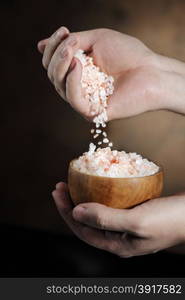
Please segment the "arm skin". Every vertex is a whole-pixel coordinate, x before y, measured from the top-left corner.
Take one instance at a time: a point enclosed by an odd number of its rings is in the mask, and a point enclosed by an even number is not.
[[[68,193],[68,189],[66,183],[57,183],[56,190],[52,193],[59,212],[61,216],[76,235],[85,242],[93,246],[113,253],[121,257],[128,257],[149,254],[165,249],[171,248],[171,252],[180,251],[183,253],[185,244],[185,194],[181,194],[168,197],[160,198],[147,201],[131,209],[115,209],[96,203],[84,203],[74,207]]]
[[[43,55],[42,61],[44,67],[47,71],[49,78],[62,98],[69,102],[72,107],[86,118],[91,120],[89,102],[83,101],[83,92],[80,85],[81,71],[81,64],[78,59],[72,57],[77,49],[81,48],[94,58],[95,63],[104,71],[114,77],[115,81],[115,91],[108,101],[107,115],[110,120],[128,117],[148,111],[163,109],[185,114],[185,63],[155,53],[145,46],[142,42],[135,38],[110,29],[98,29],[87,31],[72,33],[65,27],[60,27],[50,38],[43,40],[38,43],[38,49]]]

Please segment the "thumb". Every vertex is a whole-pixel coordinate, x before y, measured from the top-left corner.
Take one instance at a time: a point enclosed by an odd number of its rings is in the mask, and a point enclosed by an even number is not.
[[[89,102],[84,98],[81,84],[82,68],[81,62],[76,58],[73,58],[73,60],[66,79],[66,95],[67,99],[72,107],[78,112],[84,116],[89,118],[89,110],[90,112]]]
[[[137,220],[136,215],[135,217],[133,213],[130,212],[133,210],[127,209],[115,209],[101,204],[95,203],[84,203],[77,206],[73,209],[73,215],[74,219],[85,224],[99,229],[112,231],[125,232],[123,231],[132,232],[133,234],[135,227],[135,220]]]

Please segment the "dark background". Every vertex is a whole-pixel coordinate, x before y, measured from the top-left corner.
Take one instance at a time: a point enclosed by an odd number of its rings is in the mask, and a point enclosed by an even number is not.
[[[51,193],[58,181],[66,180],[69,161],[87,150],[90,139],[89,129],[90,125],[68,106],[57,94],[48,80],[44,69],[41,64],[41,56],[38,52],[36,47],[38,40],[50,36],[59,26],[64,25],[72,31],[84,30],[101,27],[106,27],[115,29],[137,37],[154,50],[163,54],[185,60],[185,0],[158,0],[154,1],[140,0],[99,0],[87,1],[83,0],[23,1],[5,0],[0,2],[1,38],[1,106],[2,110],[1,127],[1,173],[0,228],[1,240],[0,253],[1,261],[0,276],[123,276],[185,276],[181,267],[184,262],[183,256],[163,252],[143,257],[128,259],[121,259],[108,253],[93,248],[83,243],[73,236],[61,219],[52,200]],[[184,190],[185,167],[184,159],[185,149],[185,117],[165,110],[144,114],[128,119],[111,122],[109,126],[109,133],[115,144],[115,148],[138,152],[162,164],[165,171],[165,184],[164,195],[169,195]]]

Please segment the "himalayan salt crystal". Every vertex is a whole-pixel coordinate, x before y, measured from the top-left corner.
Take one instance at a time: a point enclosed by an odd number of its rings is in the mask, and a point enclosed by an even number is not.
[[[106,138],[104,138],[103,141],[103,143],[109,143],[109,140]]]
[[[92,143],[90,143],[89,148],[88,154],[90,155],[93,154],[96,148],[96,146]]]
[[[98,129],[97,128],[96,133],[100,134],[102,131],[103,130]]]
[[[95,139],[100,135],[98,134],[96,134],[92,137]]]
[[[113,150],[112,153],[113,156],[117,156],[118,151],[117,150]]]
[[[144,158],[140,155],[135,153],[127,153],[124,151],[111,150],[109,147],[105,148],[98,148],[96,151],[96,147],[92,142],[89,147],[89,151],[85,153],[76,160],[74,162],[74,167],[79,171],[91,175],[111,177],[137,177],[148,176],[154,174],[159,171],[159,167],[154,163]],[[139,160],[139,166],[138,162]]]

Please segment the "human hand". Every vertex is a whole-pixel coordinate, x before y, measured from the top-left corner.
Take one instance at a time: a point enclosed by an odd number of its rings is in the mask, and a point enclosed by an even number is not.
[[[96,203],[84,203],[74,207],[68,193],[67,185],[63,183],[58,183],[53,194],[55,202],[60,214],[72,230],[80,239],[93,246],[113,253],[121,257],[127,257],[148,254],[180,244],[185,242],[185,195],[183,194],[150,200],[130,209],[115,209]]]
[[[81,48],[94,58],[95,64],[99,66],[101,70],[114,77],[115,81],[115,89],[113,94],[108,101],[107,115],[109,120],[132,116],[143,112],[160,109],[167,109],[185,113],[184,87],[185,79],[185,64],[181,62],[158,55],[153,52],[137,39],[110,29],[98,29],[80,32],[72,33],[65,27],[61,27],[50,38],[43,40],[38,43],[38,49],[43,55],[43,65],[48,72],[48,76],[62,98],[68,101],[74,109],[88,119],[93,119],[90,115],[90,106],[88,101],[83,101],[83,92],[80,82],[82,69],[79,60],[73,57],[77,49]]]

